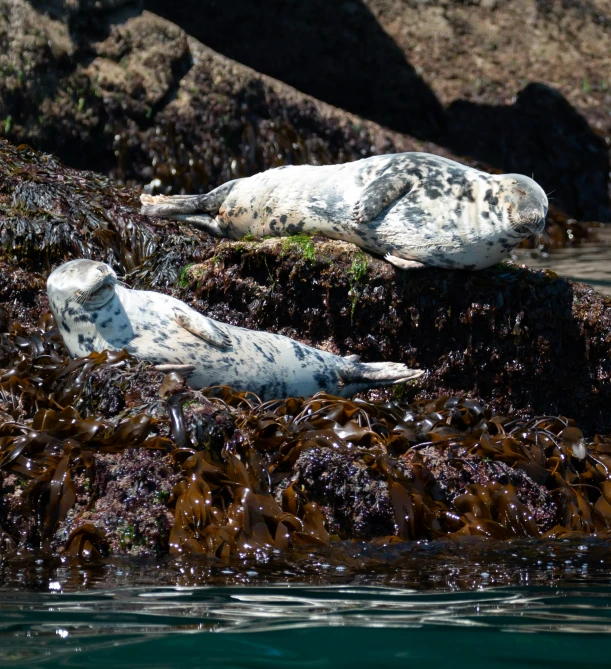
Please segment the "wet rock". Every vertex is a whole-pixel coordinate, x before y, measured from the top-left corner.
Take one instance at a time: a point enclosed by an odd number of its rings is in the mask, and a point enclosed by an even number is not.
[[[396,360],[428,370],[419,384],[419,397],[466,392],[486,399],[500,413],[525,416],[541,413],[579,415],[580,425],[590,430],[607,431],[611,425],[606,407],[611,400],[609,332],[611,312],[608,300],[589,287],[557,277],[553,272],[528,270],[508,263],[480,272],[452,272],[430,269],[408,272],[398,270],[345,243],[313,240],[315,260],[307,259],[298,244],[272,239],[258,243],[221,241],[212,260],[189,268],[190,286],[178,293],[208,315],[237,325],[297,336],[304,342],[343,354],[359,353],[366,360]]]
[[[328,523],[329,531],[344,538],[370,539],[374,537],[393,534],[395,530],[393,510],[386,479],[381,473],[372,470],[359,461],[358,454],[338,452],[328,449],[310,449],[300,454],[294,466],[291,483],[300,487],[307,496],[322,507]],[[281,490],[276,496],[281,496]]]
[[[538,484],[532,477],[537,477],[532,471],[530,477],[523,469],[510,466],[503,462],[487,460],[477,455],[462,452],[451,454],[434,446],[429,446],[418,451],[411,452],[407,459],[408,463],[415,459],[423,464],[428,470],[433,482],[432,495],[437,499],[456,504],[462,495],[470,495],[470,490],[478,491],[492,483],[500,487],[510,485],[515,489],[516,499],[527,507],[529,513],[536,523],[538,530],[543,533],[551,529],[557,522],[557,506],[549,492],[542,483],[547,483],[547,472]]]
[[[0,163],[0,540],[3,550],[57,552],[94,558],[100,555],[205,555],[225,559],[327,543],[339,537],[382,541],[437,538],[607,535],[611,527],[610,438],[592,433],[608,431],[610,304],[586,286],[507,264],[484,272],[400,271],[346,243],[304,237],[234,242],[214,240],[201,232],[140,217],[136,197],[104,177],[67,168],[54,158],[0,141]],[[55,265],[78,256],[110,261],[129,284],[166,290],[220,321],[287,334],[337,353],[360,353],[365,360],[395,359],[428,369],[424,381],[350,401],[323,395],[262,403],[255,396],[226,388],[192,391],[178,378],[168,377],[122,352],[98,353],[71,361],[44,298],[45,277]]]
[[[141,449],[128,449],[120,453],[99,455],[95,458],[95,477],[91,480],[84,478],[80,481],[76,480],[77,498],[74,507],[55,532],[53,543],[55,549],[64,546],[73,532],[83,525],[92,525],[102,532],[109,552],[114,555],[153,556],[167,554],[169,536],[173,523],[173,514],[167,503],[179,478],[170,457],[158,452]]]

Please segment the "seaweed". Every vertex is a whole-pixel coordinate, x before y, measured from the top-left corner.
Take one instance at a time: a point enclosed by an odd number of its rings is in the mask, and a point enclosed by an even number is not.
[[[115,552],[193,554],[226,558],[350,538],[415,540],[476,535],[502,539],[522,537],[608,536],[611,531],[611,437],[586,438],[572,420],[550,415],[522,422],[495,415],[489,407],[464,396],[414,402],[346,400],[321,393],[313,397],[261,402],[256,396],[222,387],[198,391],[187,390],[178,376],[166,377],[131,359],[125,352],[95,354],[73,361],[67,355],[49,317],[29,333],[3,316],[0,436],[0,471],[3,499],[0,525],[15,547],[25,543],[41,550],[93,557]],[[149,521],[107,520],[110,479],[117,480],[119,469],[129,488],[149,484],[138,512],[157,519],[156,530]],[[157,390],[128,403],[111,419],[100,416],[90,398],[109,374],[133,398],[134,376],[149,383],[153,372]]]
[[[608,302],[585,287],[505,263],[486,272],[399,272],[346,243],[307,238],[309,258],[299,245],[278,238],[255,242],[216,242],[200,232],[150,221],[136,212],[134,195],[93,174],[68,169],[49,156],[0,142],[0,529],[1,549],[16,555],[22,550],[95,559],[105,555],[203,555],[223,560],[335,543],[338,539],[365,539],[379,544],[407,540],[433,539],[608,536],[611,525],[611,437],[593,434],[606,417],[609,315]],[[195,307],[226,322],[295,334],[333,350],[429,365],[423,391],[410,387],[393,399],[391,393],[377,392],[350,401],[326,395],[262,403],[256,396],[223,387],[194,392],[178,374],[164,375],[122,351],[97,353],[71,360],[46,304],[44,276],[54,265],[74,256],[110,260],[130,285],[162,288],[189,300]],[[355,286],[365,319],[355,319],[348,300]],[[574,380],[559,395],[558,386],[567,378]],[[566,406],[580,422],[563,417]],[[563,341],[550,328],[554,318]],[[537,394],[552,384],[553,395]],[[540,416],[550,399],[557,403]]]

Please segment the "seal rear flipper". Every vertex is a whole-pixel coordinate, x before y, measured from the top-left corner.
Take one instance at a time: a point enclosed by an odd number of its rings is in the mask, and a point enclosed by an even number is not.
[[[385,170],[367,186],[363,190],[353,209],[353,215],[357,223],[365,223],[374,220],[386,208],[398,199],[409,193],[415,184],[414,176],[407,173],[391,173]]]
[[[216,216],[236,181],[234,180],[220,186],[209,193],[189,195],[158,195],[154,196],[146,194],[140,196],[142,214],[163,217],[173,217],[177,215],[194,214],[207,214]]]
[[[214,236],[223,237],[225,236],[218,223],[212,216],[205,214],[200,214],[198,215],[175,215],[171,216],[172,220],[188,223]]]
[[[232,340],[213,320],[208,318],[192,309],[187,309],[174,308],[174,317],[177,324],[194,335],[219,348],[232,348]]]
[[[405,364],[389,362],[381,362],[379,363],[356,363],[343,369],[338,370],[338,375],[344,384],[344,390],[351,392],[358,392],[359,389],[390,385],[397,383],[401,383],[418,378],[424,374],[423,370],[410,369]],[[357,386],[357,388],[348,388],[349,385]]]

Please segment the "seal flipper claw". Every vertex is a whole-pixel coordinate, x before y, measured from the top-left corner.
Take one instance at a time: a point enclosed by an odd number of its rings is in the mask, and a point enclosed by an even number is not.
[[[391,174],[384,172],[374,179],[362,192],[360,197],[353,209],[353,216],[358,223],[365,223],[374,219],[385,209],[398,199],[408,194],[414,185],[413,176],[408,174]]]
[[[196,336],[219,348],[232,348],[232,339],[226,334],[210,319],[192,309],[188,311],[177,308],[174,308],[173,312],[177,324],[190,332]]]
[[[387,253],[384,257],[385,260],[395,266],[402,269],[418,269],[426,267],[424,263],[417,261],[413,260],[409,260],[397,257]]]

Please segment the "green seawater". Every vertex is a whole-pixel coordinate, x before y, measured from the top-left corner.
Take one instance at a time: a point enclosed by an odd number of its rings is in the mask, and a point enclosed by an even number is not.
[[[89,667],[137,668],[230,667],[322,669],[329,667],[470,667],[515,667],[594,668],[611,667],[611,542],[593,539],[542,541],[413,542],[380,547],[349,543],[226,563],[204,560],[139,561],[128,559],[89,563],[68,558],[51,560],[25,555],[0,560],[0,667]]]
[[[423,594],[378,587],[265,587],[144,589],[14,598],[11,606],[4,600],[0,641],[2,667],[110,667],[130,669],[137,667],[257,667],[436,667],[609,667],[611,663],[611,588],[493,588],[475,592]]]

